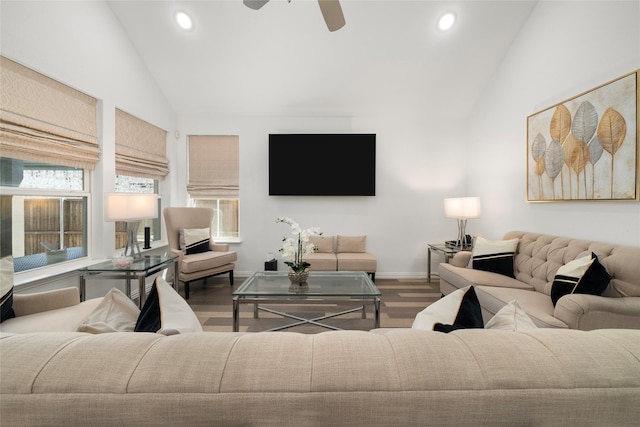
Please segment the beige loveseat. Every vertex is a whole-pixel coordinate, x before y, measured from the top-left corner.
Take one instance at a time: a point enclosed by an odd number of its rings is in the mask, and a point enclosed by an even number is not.
[[[0,336],[0,417],[3,426],[247,426],[408,426],[513,425],[562,426],[570,425],[621,426],[637,425],[640,415],[640,336],[639,330],[614,330],[582,331],[545,328],[521,332],[494,330],[466,329],[447,334],[423,330],[333,331],[310,335],[288,332],[234,333],[205,332],[166,336],[150,333],[114,333],[95,335],[79,333],[48,333]]]
[[[514,262],[514,278],[468,267],[471,252],[465,251],[455,254],[450,264],[442,263],[438,267],[441,293],[446,295],[458,289],[471,285],[475,287],[485,323],[510,301],[515,300],[539,327],[565,328],[587,330],[606,328],[631,328],[640,329],[640,247],[631,247],[518,231],[511,231],[504,235],[503,240],[518,239]],[[586,252],[593,252],[612,277],[610,284],[601,296],[581,294],[564,295],[554,308],[550,295],[555,275],[560,267],[575,259]]]
[[[312,271],[365,271],[374,281],[377,268],[377,260],[374,255],[366,251],[366,236],[339,236],[309,236],[310,242],[315,245],[316,250],[313,254],[305,255],[302,259],[312,265],[308,268]]]

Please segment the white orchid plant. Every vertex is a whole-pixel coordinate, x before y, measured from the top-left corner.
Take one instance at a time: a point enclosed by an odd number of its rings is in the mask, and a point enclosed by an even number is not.
[[[302,256],[314,253],[316,249],[315,245],[309,241],[309,236],[318,236],[323,234],[318,227],[314,227],[303,229],[294,221],[290,218],[286,217],[278,217],[275,222],[288,224],[291,228],[291,232],[295,237],[282,237],[283,247],[278,251],[281,253],[285,263],[295,272],[300,273],[310,266],[310,264],[302,260]]]

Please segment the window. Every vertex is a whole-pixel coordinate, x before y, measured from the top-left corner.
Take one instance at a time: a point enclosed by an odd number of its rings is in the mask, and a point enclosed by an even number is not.
[[[0,152],[4,157],[0,158],[0,240],[1,256],[14,255],[14,271],[23,271],[86,256],[88,247],[89,177],[100,157],[101,151],[97,135],[97,103],[96,99],[0,55],[0,73],[2,77],[2,101],[0,105]]]
[[[52,164],[33,162],[10,158],[0,158],[1,174],[0,218],[1,230],[1,256],[13,255],[15,272],[28,270],[87,256],[87,241],[89,193],[84,189],[88,187],[85,169]]]
[[[208,207],[214,209],[214,219],[212,225],[212,236],[219,238],[235,238],[239,237],[238,228],[238,199],[192,199],[193,205],[197,207]]]
[[[193,206],[213,208],[215,213],[212,225],[212,234],[214,238],[239,238],[239,206],[238,202],[239,190],[239,137],[232,135],[217,136],[207,135],[198,135],[188,137],[188,182],[187,189]]]
[[[150,178],[146,178],[121,175],[116,175],[115,192],[155,194],[158,194],[158,181]],[[150,227],[150,241],[156,241],[161,240],[161,223],[159,213],[157,218],[141,220],[137,237],[140,242],[144,241],[144,227]],[[119,221],[115,223],[116,230],[115,249],[121,249],[125,247],[127,239],[127,223],[123,221]],[[161,212],[161,200],[159,197],[158,202],[158,208],[157,213]]]

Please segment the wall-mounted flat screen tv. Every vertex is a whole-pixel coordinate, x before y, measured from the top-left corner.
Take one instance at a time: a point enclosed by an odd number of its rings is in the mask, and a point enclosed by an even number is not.
[[[322,196],[375,196],[376,170],[376,134],[269,134],[269,195]]]

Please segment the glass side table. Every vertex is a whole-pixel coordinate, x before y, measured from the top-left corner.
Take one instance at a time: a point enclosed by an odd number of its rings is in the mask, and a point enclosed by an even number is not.
[[[438,253],[444,256],[445,261],[447,264],[454,255],[462,250],[471,250],[469,249],[463,249],[450,247],[443,244],[428,244],[427,277],[429,283],[431,283],[431,258],[432,252]]]
[[[173,288],[177,290],[176,284],[179,276],[177,256],[170,253],[161,255],[145,255],[140,258],[135,260],[132,264],[124,268],[120,268],[113,265],[112,261],[107,261],[84,267],[79,269],[79,282],[80,300],[84,302],[86,295],[86,281],[91,278],[110,279],[120,279],[125,280],[126,286],[126,294],[131,300],[131,280],[138,279],[139,294],[138,303],[141,309],[146,299],[146,277],[173,266],[174,270]]]

